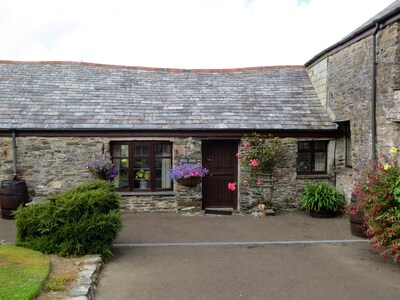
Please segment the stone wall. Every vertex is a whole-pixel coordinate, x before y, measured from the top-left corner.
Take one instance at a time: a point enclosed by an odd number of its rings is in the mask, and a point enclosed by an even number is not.
[[[318,95],[323,94],[323,84],[318,86],[318,82],[315,78],[324,69],[320,66],[327,64],[325,89],[326,97],[326,108],[333,120],[340,121],[350,120],[352,147],[352,160],[353,168],[346,168],[343,163],[345,150],[344,140],[337,140],[335,167],[336,166],[336,186],[345,191],[349,200],[354,186],[353,182],[359,178],[359,174],[366,166],[371,157],[372,149],[371,142],[372,138],[371,115],[372,81],[371,77],[372,67],[372,37],[369,36],[325,58],[320,62],[308,68],[308,72],[316,88],[320,88]],[[400,99],[396,97],[396,90],[399,90],[400,74],[399,23],[395,23],[380,30],[377,35],[377,49],[376,53],[377,67],[376,85],[377,89],[377,153],[387,153],[390,146],[399,145],[399,134],[400,128],[398,123],[393,122],[393,118],[400,106]]]
[[[306,138],[303,139],[287,138],[282,139],[283,147],[283,155],[280,161],[277,165],[272,175],[276,178],[273,185],[272,197],[271,201],[274,209],[284,209],[299,208],[300,202],[300,197],[306,183],[313,181],[332,181],[334,177],[333,172],[334,141],[330,141],[328,148],[328,175],[316,176],[297,175],[297,147],[298,141],[302,141],[311,140]],[[262,198],[256,188],[251,189],[241,184],[239,184],[239,206],[241,211],[247,211],[258,204]],[[245,172],[243,166],[239,166],[239,174]],[[243,152],[242,145],[239,149],[239,151]],[[265,190],[269,191],[266,185]],[[241,183],[240,178],[239,183]]]
[[[92,161],[95,155],[100,153],[103,147],[108,151],[110,141],[134,140],[137,138],[116,138],[104,137],[100,138],[74,137],[17,137],[18,177],[27,182],[30,198],[34,198],[39,201],[51,195],[58,193],[93,179],[86,168],[88,162]],[[123,210],[138,212],[166,211],[171,212],[201,212],[202,188],[201,184],[194,188],[188,188],[174,183],[174,191],[150,193],[123,193]],[[297,139],[291,138],[283,138],[284,155],[273,174],[276,178],[273,188],[273,194],[272,201],[275,209],[298,208],[300,194],[306,182],[310,180],[321,179],[321,177],[296,176],[297,152]],[[177,165],[180,158],[186,157],[195,158],[201,165],[201,140],[197,138],[174,138],[151,138],[151,140],[167,140],[173,142],[173,153],[174,165]],[[12,179],[13,168],[12,163],[12,141],[10,137],[0,138],[0,152],[2,164],[0,168],[0,181]],[[258,204],[259,199],[256,191],[239,187],[238,209],[244,211]],[[332,159],[329,158],[329,174],[332,170]],[[330,146],[328,157],[332,157],[333,151]],[[242,170],[239,165],[239,182]],[[146,140],[141,137],[136,140]],[[324,180],[331,178],[324,176]]]
[[[77,138],[31,137],[17,137],[17,162],[18,178],[27,182],[30,198],[41,199],[88,181],[92,178],[86,168],[87,163],[94,157],[94,154],[100,153],[102,148],[103,143],[107,144],[107,140],[102,138]],[[12,153],[12,139],[5,137],[0,139],[0,151],[3,164],[0,168],[0,180],[8,180],[12,179],[13,168]]]
[[[94,159],[95,155],[101,153],[103,145],[108,152],[110,141],[135,140],[146,140],[146,138],[113,138],[107,137],[99,138],[77,137],[17,137],[17,144],[18,178],[27,182],[30,198],[39,201],[47,197],[63,191],[93,179],[86,168],[87,164]],[[175,184],[174,192],[143,194],[123,193],[123,208],[130,211],[175,211],[179,210],[188,211],[200,211],[202,194],[201,185],[190,189]],[[201,165],[201,140],[190,138],[161,138],[156,140],[167,140],[173,143],[174,166],[183,157],[195,158]],[[0,140],[0,181],[13,179],[12,138],[3,136]]]
[[[326,107],[326,95],[327,73],[327,59],[324,59],[319,62],[307,70],[308,74],[316,92],[320,100],[322,106]]]

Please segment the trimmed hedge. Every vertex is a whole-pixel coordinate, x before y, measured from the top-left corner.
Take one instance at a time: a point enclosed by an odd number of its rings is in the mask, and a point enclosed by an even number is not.
[[[49,198],[43,203],[20,208],[16,211],[17,245],[46,253],[66,256],[92,254],[101,254],[104,258],[112,256],[111,247],[112,243],[122,229],[122,217],[119,209],[121,201],[120,196],[116,193],[112,183],[104,180],[98,180],[85,184],[83,184],[72,190]]]

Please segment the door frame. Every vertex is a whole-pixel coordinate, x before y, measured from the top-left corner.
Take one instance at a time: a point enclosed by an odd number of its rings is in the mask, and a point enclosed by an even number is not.
[[[206,144],[211,144],[211,148],[214,143],[231,143],[231,146],[234,153],[233,152],[234,157],[233,164],[233,182],[237,183],[238,181],[239,176],[238,172],[239,168],[238,169],[239,164],[237,156],[235,154],[237,153],[240,142],[240,139],[207,139],[202,141],[201,149],[202,151],[202,157],[203,167],[207,158],[205,154],[204,148],[208,145]],[[235,190],[230,192],[235,193],[233,200],[232,207],[228,208],[232,208],[235,210],[239,209],[238,208],[238,201],[239,196],[238,189]],[[202,210],[206,210],[204,199],[204,186],[202,186]]]

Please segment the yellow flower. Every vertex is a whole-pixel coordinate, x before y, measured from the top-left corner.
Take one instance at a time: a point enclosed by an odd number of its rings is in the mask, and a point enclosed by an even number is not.
[[[386,163],[384,167],[384,170],[387,171],[392,167],[387,163]]]
[[[396,154],[398,150],[396,147],[391,147],[390,152],[390,154]]]

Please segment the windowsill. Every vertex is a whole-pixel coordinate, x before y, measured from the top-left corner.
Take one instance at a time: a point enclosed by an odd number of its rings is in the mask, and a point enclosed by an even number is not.
[[[353,170],[352,168],[348,167],[342,167],[344,168],[340,168],[334,169],[334,172],[337,174],[352,174]]]
[[[310,174],[306,175],[298,175],[297,174],[296,179],[330,179],[331,177],[330,175],[326,174]]]
[[[122,196],[175,196],[175,192],[173,191],[169,191],[151,192],[132,192],[120,191],[122,192],[117,192]]]

